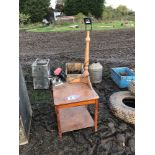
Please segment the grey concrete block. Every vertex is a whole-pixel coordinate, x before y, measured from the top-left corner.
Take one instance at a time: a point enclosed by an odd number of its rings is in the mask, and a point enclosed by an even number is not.
[[[39,76],[43,77],[47,77],[48,78],[50,74],[50,60],[48,59],[40,59],[38,57],[32,65],[32,76],[35,77],[39,77]]]
[[[38,57],[32,65],[32,71],[33,83],[34,89],[48,89],[49,87],[50,82],[48,78],[50,75],[50,59],[40,59]]]
[[[48,89],[50,84],[50,82],[48,78],[44,77],[33,77],[33,83],[34,89]]]

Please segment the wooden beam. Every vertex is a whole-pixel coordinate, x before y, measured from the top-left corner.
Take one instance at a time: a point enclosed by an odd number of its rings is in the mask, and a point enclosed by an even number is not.
[[[86,38],[86,42],[85,55],[84,69],[84,75],[85,77],[89,76],[88,68],[89,64],[89,55],[90,41],[90,31],[87,31]]]

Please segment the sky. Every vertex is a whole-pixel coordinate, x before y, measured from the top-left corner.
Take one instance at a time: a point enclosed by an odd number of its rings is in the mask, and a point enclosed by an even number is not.
[[[120,5],[124,5],[128,7],[128,8],[133,10],[134,12],[135,10],[135,0],[106,0],[106,6],[110,6],[110,5],[115,8],[116,7]],[[54,9],[55,7],[56,0],[51,0],[51,5]]]
[[[124,5],[128,7],[126,8],[133,9],[131,10],[135,11],[135,5],[136,7],[135,2],[135,0],[106,0],[106,6],[109,6],[110,5],[115,8],[121,4],[122,5]]]

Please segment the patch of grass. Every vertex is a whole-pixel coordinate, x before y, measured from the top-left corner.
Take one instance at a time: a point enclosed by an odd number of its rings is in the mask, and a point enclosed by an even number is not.
[[[85,25],[81,23],[68,23],[66,22],[62,24],[52,24],[48,26],[43,26],[43,25],[39,23],[35,25],[36,24],[33,24],[25,26],[25,28],[20,28],[23,29],[24,29],[31,32],[57,32],[74,31],[78,31],[85,30]],[[108,30],[115,29],[132,28],[133,26],[133,29],[135,24],[134,21],[128,21],[128,22],[126,25],[124,21],[113,21],[111,22],[107,22],[93,23],[93,30]],[[80,27],[78,28],[71,28],[68,26],[72,26],[73,25],[77,25]]]
[[[51,100],[51,96],[49,91],[47,90],[33,90],[32,93],[32,97],[33,101],[45,101],[49,100],[50,101]]]
[[[32,24],[20,25],[20,30],[27,30],[34,29],[35,27],[35,29],[39,28],[43,28],[43,24],[39,23],[36,23]]]

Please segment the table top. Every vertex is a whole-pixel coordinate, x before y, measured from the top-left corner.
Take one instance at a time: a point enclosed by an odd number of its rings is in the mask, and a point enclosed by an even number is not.
[[[63,84],[58,86],[53,86],[53,91],[54,105],[59,105],[72,103],[77,102],[85,101],[89,100],[98,99],[99,97],[95,91],[88,86],[89,85],[81,82],[79,83],[69,83],[67,82]]]

